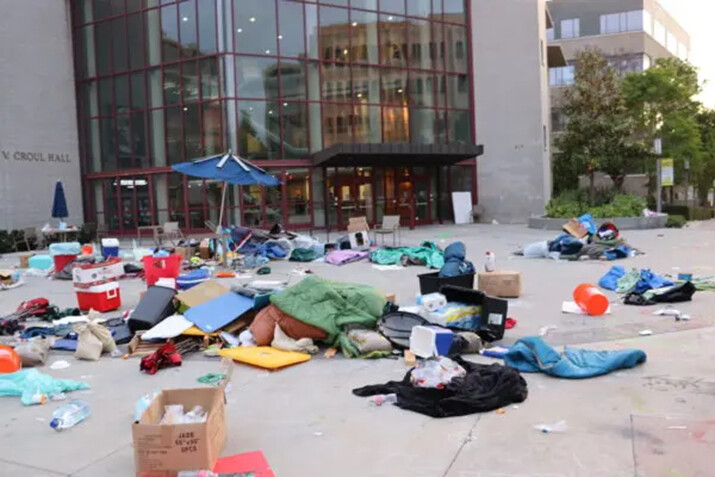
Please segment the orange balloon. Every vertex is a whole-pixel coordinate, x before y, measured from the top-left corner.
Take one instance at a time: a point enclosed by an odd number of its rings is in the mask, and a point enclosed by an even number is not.
[[[12,348],[7,346],[0,346],[0,373],[12,373],[17,371],[21,369],[21,361],[20,357],[16,351]]]

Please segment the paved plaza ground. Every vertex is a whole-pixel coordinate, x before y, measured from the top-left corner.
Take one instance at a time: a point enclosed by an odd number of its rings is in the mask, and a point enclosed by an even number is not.
[[[272,373],[238,364],[227,400],[228,441],[223,455],[261,449],[279,477],[339,476],[344,477],[393,476],[419,477],[712,476],[712,453],[715,449],[715,373],[715,292],[696,293],[694,301],[677,307],[694,318],[688,323],[651,315],[655,307],[629,307],[615,303],[611,316],[596,318],[560,314],[561,304],[580,282],[597,282],[613,263],[530,260],[510,255],[521,244],[553,238],[554,232],[530,230],[523,226],[475,225],[426,227],[403,233],[402,244],[415,245],[427,239],[444,246],[457,239],[465,242],[469,258],[479,264],[487,249],[496,253],[498,268],[522,271],[524,294],[509,304],[509,313],[519,324],[506,334],[504,344],[535,334],[546,325],[555,327],[545,339],[552,345],[580,345],[594,349],[642,348],[649,356],[646,364],[595,379],[571,381],[526,373],[530,396],[522,404],[506,408],[506,414],[489,413],[446,419],[434,419],[391,406],[373,407],[350,392],[354,388],[401,378],[408,369],[401,360],[367,361],[317,357],[310,362]],[[122,360],[106,357],[97,362],[76,361],[70,353],[52,352],[49,363],[62,358],[72,363],[68,370],[46,371],[53,376],[87,381],[93,389],[72,394],[89,402],[93,414],[87,421],[61,434],[47,425],[58,403],[24,408],[17,398],[0,398],[0,476],[132,476],[134,470],[131,427],[134,403],[140,396],[159,389],[197,386],[196,378],[217,369],[217,361],[196,355],[188,357],[181,368],[163,370],[153,377],[139,372],[139,359]],[[693,273],[699,276],[715,275],[715,223],[701,223],[683,230],[626,231],[625,238],[646,255],[618,262],[625,267],[649,268],[661,274]],[[380,273],[367,262],[338,267],[318,262],[307,265],[317,276],[371,285],[396,294],[400,304],[412,304],[419,289],[417,275],[426,271],[422,266]],[[0,293],[0,316],[10,312],[23,300],[43,295],[60,307],[76,306],[71,283],[30,277],[26,286]],[[133,307],[145,285],[140,279],[121,281],[124,309]],[[298,282],[294,262],[273,262],[273,275]],[[542,434],[533,429],[533,425],[565,420],[569,428],[563,433]],[[14,254],[0,258],[0,269],[17,264]],[[641,338],[638,332],[650,328],[655,335]],[[488,358],[469,356],[470,361],[491,362]]]

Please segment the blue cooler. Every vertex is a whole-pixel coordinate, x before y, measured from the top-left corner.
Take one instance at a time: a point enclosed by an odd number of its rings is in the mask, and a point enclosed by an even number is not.
[[[106,259],[112,257],[119,257],[119,243],[118,239],[114,238],[104,238],[101,242],[101,246],[102,256]]]
[[[210,279],[211,277],[210,271],[207,269],[198,269],[189,273],[179,276],[176,281],[178,290],[186,290],[191,288],[197,285]]]

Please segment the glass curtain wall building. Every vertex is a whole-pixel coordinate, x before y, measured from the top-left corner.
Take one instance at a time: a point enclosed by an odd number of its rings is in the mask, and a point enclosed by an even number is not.
[[[337,144],[366,143],[405,143],[422,144],[473,143],[469,16],[464,0],[325,0],[321,2],[282,0],[72,0],[72,7],[82,167],[87,221],[105,225],[116,233],[129,233],[141,226],[176,220],[186,230],[204,230],[206,221],[218,222],[222,184],[171,173],[170,165],[231,150],[281,178],[284,185],[274,188],[231,186],[227,199],[229,223],[267,227],[279,221],[292,228],[315,228],[346,223],[351,216],[366,215],[371,222],[379,222],[384,214],[399,214],[419,225],[451,218],[451,190],[474,190],[474,159],[453,166],[412,166],[407,158],[400,167],[314,167],[313,154]]]

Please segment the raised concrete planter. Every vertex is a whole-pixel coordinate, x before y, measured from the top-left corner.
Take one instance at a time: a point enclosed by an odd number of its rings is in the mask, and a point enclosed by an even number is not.
[[[597,224],[605,222],[612,222],[621,230],[639,230],[664,228],[667,222],[667,215],[653,217],[624,217],[614,218],[594,219]],[[528,227],[533,229],[550,230],[559,231],[568,220],[561,218],[533,217],[529,219]]]

